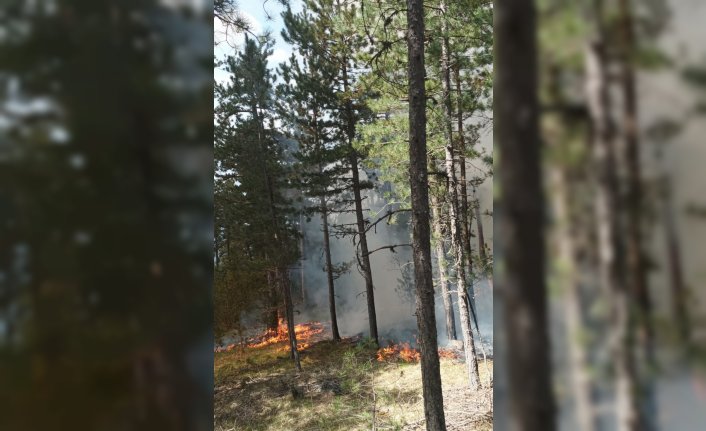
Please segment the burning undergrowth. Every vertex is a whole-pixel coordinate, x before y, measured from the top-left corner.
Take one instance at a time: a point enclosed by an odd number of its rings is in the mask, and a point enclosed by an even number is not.
[[[278,349],[284,351],[289,349],[289,343],[288,328],[284,319],[280,319],[277,328],[269,330],[242,343],[246,348],[257,349],[281,343],[284,343]],[[295,325],[295,333],[297,341],[297,350],[302,351],[310,347],[315,342],[322,340],[325,329],[324,325],[319,322],[307,322]],[[233,343],[225,346],[219,346],[214,349],[215,353],[231,351],[237,347],[238,343]]]
[[[407,342],[403,342],[401,343],[391,343],[386,347],[378,349],[376,356],[377,361],[382,362],[395,362],[416,363],[420,361],[420,351],[412,346]],[[441,359],[459,360],[463,357],[457,350],[449,349],[439,348],[438,352]]]

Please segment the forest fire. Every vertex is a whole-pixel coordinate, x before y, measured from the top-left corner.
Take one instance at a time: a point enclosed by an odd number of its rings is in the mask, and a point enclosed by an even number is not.
[[[440,360],[441,359],[451,359],[455,360],[460,359],[461,356],[459,352],[454,350],[448,349],[444,349],[440,348],[438,351]]]
[[[282,342],[288,342],[288,329],[284,319],[280,319],[276,330],[269,330],[262,335],[256,338],[257,341],[248,344],[247,347],[252,348],[259,348]],[[297,346],[298,350],[302,350],[308,348],[311,344],[313,337],[323,332],[324,328],[322,324],[318,322],[308,322],[295,325],[295,332],[297,340]],[[286,350],[289,348],[287,344],[282,350]]]
[[[406,343],[392,344],[387,347],[381,348],[377,351],[377,360],[381,362],[389,362],[400,361],[408,363],[417,363],[420,359],[420,350],[411,347],[410,344],[405,342]],[[440,349],[438,350],[440,359],[451,359],[456,360],[460,358],[459,352],[449,349]]]
[[[409,363],[414,363],[419,361],[420,357],[420,352],[416,349],[412,348],[409,343],[392,344],[377,351],[377,360],[382,362],[385,361],[395,361],[400,360]]]

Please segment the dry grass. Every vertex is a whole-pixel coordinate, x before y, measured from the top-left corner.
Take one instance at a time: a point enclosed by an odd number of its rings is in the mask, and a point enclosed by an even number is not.
[[[302,353],[302,373],[296,373],[288,354],[280,351],[281,346],[275,345],[257,349],[239,349],[215,354],[215,431],[272,431],[395,430],[420,430],[424,428],[420,364],[378,362],[375,358],[376,350],[351,340],[345,340],[339,343],[324,341],[315,344]],[[452,360],[441,359],[441,369],[448,430],[492,430],[492,387],[473,392],[466,385],[465,365]],[[481,380],[486,381],[486,368],[480,364]],[[492,374],[492,361],[489,367]]]

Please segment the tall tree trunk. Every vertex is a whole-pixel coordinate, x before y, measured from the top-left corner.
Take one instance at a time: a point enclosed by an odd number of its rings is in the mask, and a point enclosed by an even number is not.
[[[552,431],[556,429],[555,408],[551,382],[551,368],[547,310],[547,291],[545,281],[544,212],[544,198],[542,188],[540,161],[540,141],[538,128],[536,16],[534,1],[496,0],[494,4],[494,32],[495,36],[494,137],[500,165],[498,169],[501,211],[497,215],[496,236],[503,254],[501,280],[498,291],[502,302],[507,346],[508,397],[512,429],[520,431]]]
[[[335,293],[330,244],[330,239],[328,221],[328,212],[326,200],[325,196],[321,196],[320,199],[322,224],[323,228],[324,250],[328,288],[329,307],[333,340],[338,341],[341,339],[338,328],[337,322],[335,298]]]
[[[635,50],[633,23],[629,0],[619,0],[619,7],[621,18],[621,84],[623,96],[623,120],[625,147],[625,158],[628,185],[626,201],[628,218],[626,251],[631,293],[637,304],[638,311],[636,320],[640,333],[641,348],[647,369],[643,376],[643,392],[642,415],[645,421],[644,425],[648,431],[657,428],[657,404],[653,376],[657,368],[655,348],[655,335],[653,319],[653,307],[647,277],[647,266],[645,260],[642,231],[643,225],[643,197],[640,160],[636,79],[633,65]]]
[[[363,212],[358,157],[357,152],[353,146],[353,142],[355,133],[355,121],[351,99],[349,98],[345,101],[346,119],[346,134],[348,142],[350,163],[352,176],[352,187],[354,195],[354,201],[360,253],[359,262],[365,279],[370,338],[379,346],[379,342],[374,296],[374,288],[365,227],[366,223]],[[349,88],[348,65],[348,59],[344,56],[342,67],[342,78],[344,91],[348,96]]]
[[[427,431],[442,431],[446,430],[438,352],[431,256],[426,133],[426,109],[424,47],[424,9],[422,0],[407,0],[407,23],[409,106],[409,173],[411,193],[413,252],[416,298],[416,315],[421,354],[421,366],[424,408]]]
[[[455,317],[448,273],[448,264],[446,258],[442,225],[442,213],[438,198],[432,193],[431,197],[432,203],[432,221],[434,233],[436,240],[435,246],[439,273],[439,278],[445,314],[446,326],[446,332],[448,340],[457,340],[455,324]]]
[[[636,431],[644,428],[637,399],[638,389],[637,372],[633,349],[634,342],[631,327],[631,295],[622,273],[622,245],[619,237],[621,208],[615,151],[615,127],[611,118],[611,100],[607,75],[605,31],[602,16],[603,12],[602,0],[594,0],[594,16],[596,29],[594,39],[590,41],[586,51],[586,93],[592,128],[592,146],[596,176],[596,193],[595,206],[598,237],[598,261],[601,284],[610,297],[613,317],[611,324],[612,344],[615,376],[616,410],[619,431]]]
[[[446,22],[447,5],[444,1],[440,5],[442,16],[442,53],[441,57],[443,110],[444,114],[445,164],[447,179],[447,191],[449,198],[449,212],[451,231],[452,251],[456,273],[459,310],[466,362],[469,378],[469,385],[474,390],[478,388],[480,383],[474,337],[472,329],[471,316],[471,308],[473,304],[473,298],[468,294],[466,272],[466,256],[463,245],[463,222],[459,213],[460,208],[458,194],[459,189],[456,172],[452,134],[451,92],[450,77],[449,50],[448,28]]]

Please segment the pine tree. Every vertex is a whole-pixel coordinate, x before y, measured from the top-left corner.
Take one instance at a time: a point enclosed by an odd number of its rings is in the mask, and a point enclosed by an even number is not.
[[[272,41],[266,37],[257,42],[246,36],[243,49],[238,55],[227,58],[225,68],[233,77],[227,85],[218,85],[216,91],[218,97],[216,143],[217,174],[223,182],[223,190],[228,193],[217,197],[226,200],[230,197],[234,200],[226,204],[236,207],[240,217],[225,220],[226,230],[231,223],[246,227],[241,231],[253,245],[249,250],[255,257],[259,267],[258,276],[269,287],[268,322],[270,328],[275,322],[277,297],[284,299],[284,313],[290,338],[290,351],[296,367],[300,369],[294,326],[292,298],[288,267],[296,260],[296,231],[289,218],[292,209],[285,192],[290,187],[286,170],[283,135],[273,126],[276,114],[273,99],[273,76],[267,65],[267,58],[272,52]],[[231,248],[232,260],[239,261],[243,250]]]
[[[299,163],[297,170],[300,183],[308,200],[307,216],[317,212],[321,216],[324,249],[325,267],[327,278],[332,335],[334,340],[340,340],[336,314],[334,281],[337,270],[331,259],[329,215],[339,209],[346,210],[342,193],[352,185],[346,175],[349,171],[347,160],[348,149],[341,141],[336,139],[336,123],[331,120],[338,102],[334,89],[329,84],[336,76],[337,70],[327,57],[328,46],[325,34],[325,27],[318,16],[311,13],[307,4],[303,11],[295,16],[289,8],[283,14],[285,28],[283,35],[286,41],[295,46],[302,58],[301,62],[293,55],[288,64],[281,65],[281,74],[286,84],[279,86],[279,93],[284,100],[283,115],[291,124],[292,132],[299,145],[297,156]]]

